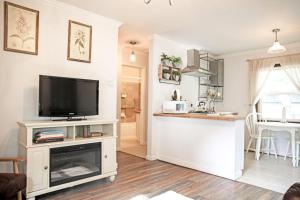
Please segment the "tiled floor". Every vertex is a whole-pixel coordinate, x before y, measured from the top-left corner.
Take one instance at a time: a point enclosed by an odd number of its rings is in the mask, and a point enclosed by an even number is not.
[[[277,160],[273,155],[267,156],[269,155],[264,154],[259,161],[254,159],[254,152],[250,152],[245,154],[245,167],[243,175],[238,181],[275,191],[281,193],[285,193],[286,190],[293,184],[300,181],[300,167],[296,168],[292,167],[292,162],[290,157],[285,160],[280,155]]]
[[[138,141],[135,139],[122,139],[121,142],[120,147],[120,151],[126,153],[143,158],[146,158],[147,154],[147,146],[145,145],[140,145]]]

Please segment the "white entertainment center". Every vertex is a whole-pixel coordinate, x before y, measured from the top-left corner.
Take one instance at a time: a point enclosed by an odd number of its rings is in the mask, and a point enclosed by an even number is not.
[[[104,178],[108,178],[109,181],[113,182],[117,173],[116,148],[116,140],[117,136],[116,129],[116,120],[87,119],[89,120],[75,121],[36,121],[18,122],[19,128],[19,155],[26,158],[25,166],[22,168],[27,176],[26,198],[29,200],[34,200],[36,196],[62,189]],[[87,177],[89,173],[84,174],[80,176],[77,174],[77,177],[82,177],[78,180],[73,178],[70,170],[64,169],[58,172],[52,171],[54,164],[62,164],[59,162],[66,161],[65,165],[72,165],[69,161],[72,157],[73,156],[77,163],[81,163],[77,160],[84,159],[80,162],[93,160],[93,164],[99,164],[94,166],[93,170],[96,169],[93,176]],[[64,132],[64,141],[37,144],[33,142],[34,135],[37,133],[46,130],[59,130]],[[89,137],[85,137],[82,132],[83,126],[88,126],[90,131],[103,133],[103,136]],[[73,167],[73,174],[78,173],[78,169],[84,169],[85,164]],[[59,180],[60,177],[67,177],[68,182],[56,181],[58,182],[53,181],[55,178]],[[90,146],[98,147],[99,151],[93,151],[89,150]],[[81,157],[77,156],[79,151],[82,147],[83,153]],[[77,150],[75,151],[65,151],[66,148]],[[61,155],[66,155],[66,157],[61,160]],[[84,149],[86,145],[88,149]],[[55,154],[54,152],[59,152]]]

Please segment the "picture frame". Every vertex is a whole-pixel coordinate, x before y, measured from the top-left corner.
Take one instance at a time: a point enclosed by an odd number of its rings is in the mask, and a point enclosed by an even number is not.
[[[92,43],[92,26],[88,25],[78,22],[70,20],[69,19],[68,36],[68,52],[67,59],[71,61],[76,61],[80,62],[91,63]]]
[[[10,2],[4,1],[4,50],[14,52],[27,54],[38,55],[39,26],[39,11],[16,4]]]

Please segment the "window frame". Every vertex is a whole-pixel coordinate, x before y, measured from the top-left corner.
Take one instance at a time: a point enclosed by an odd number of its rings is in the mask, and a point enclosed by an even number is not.
[[[300,92],[281,92],[277,93],[267,93],[263,96],[281,95],[300,95]],[[263,102],[262,101],[263,95],[258,102],[257,104],[257,108],[259,113],[262,113],[262,106]],[[266,119],[268,121],[276,122],[280,122],[281,120],[281,118],[276,118],[264,117],[264,119]],[[300,123],[300,118],[294,119],[288,119],[287,117],[287,121],[293,123]],[[300,102],[298,103],[293,103],[296,104],[300,104]]]

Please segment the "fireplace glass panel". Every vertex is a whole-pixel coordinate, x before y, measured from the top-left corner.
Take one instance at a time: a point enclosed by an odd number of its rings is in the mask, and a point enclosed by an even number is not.
[[[50,151],[50,186],[54,186],[74,181],[94,176],[101,174],[101,143],[94,143],[90,144],[72,146],[56,148],[52,148]]]

